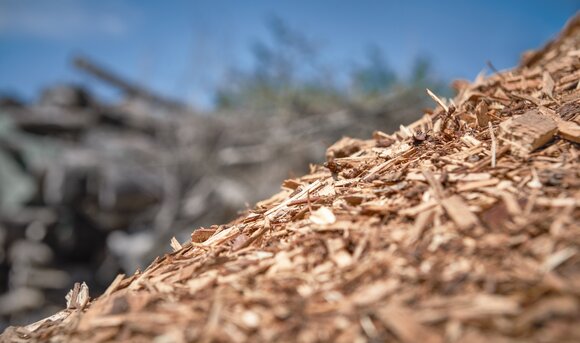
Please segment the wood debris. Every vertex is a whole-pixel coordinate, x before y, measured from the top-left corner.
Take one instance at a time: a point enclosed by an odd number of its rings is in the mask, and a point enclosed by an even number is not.
[[[526,113],[516,118],[512,118],[500,124],[500,138],[511,145],[514,152],[521,156],[525,156],[536,149],[549,142],[557,131],[557,125],[555,121],[535,110],[526,112]]]
[[[281,192],[229,223],[192,234],[192,242],[171,245],[178,250],[158,258],[146,270],[118,279],[106,294],[91,301],[84,309],[68,309],[35,326],[7,328],[1,339],[5,341],[61,342],[108,341],[204,342],[289,341],[314,342],[390,341],[395,342],[541,342],[580,341],[580,209],[579,157],[577,144],[564,136],[555,136],[559,121],[577,122],[580,97],[574,97],[580,77],[580,15],[572,19],[560,36],[544,48],[526,55],[520,67],[478,79],[472,84],[461,84],[460,93],[452,102],[454,111],[433,95],[441,109],[392,135],[378,133],[370,140],[342,139],[328,150],[326,166],[312,166],[310,174],[286,181]],[[493,128],[499,128],[498,147],[492,150]],[[480,118],[474,120],[464,115],[479,107]],[[417,140],[419,127],[426,135]]]
[[[455,195],[443,200],[441,203],[449,216],[455,223],[460,230],[467,230],[472,228],[478,224],[478,220],[476,216],[470,211],[468,207],[459,195]]]
[[[479,102],[476,108],[476,114],[477,122],[480,127],[487,127],[490,119],[488,113],[488,107],[486,103],[487,102],[482,101],[480,102]]]
[[[74,288],[70,290],[66,297],[67,309],[84,309],[88,303],[90,299],[89,294],[89,289],[86,283],[84,281],[82,284],[78,283],[75,283]]]
[[[300,175],[307,171],[309,164],[324,159],[326,145],[345,136],[369,137],[378,127],[384,130],[393,130],[418,118],[431,100],[407,86],[394,96],[366,97],[354,96],[317,104],[314,96],[305,102],[285,102],[273,112],[267,107],[220,108],[207,114],[155,93],[84,57],[75,60],[74,65],[87,77],[99,80],[121,97],[103,99],[83,87],[75,85],[53,85],[43,89],[37,98],[24,101],[0,91],[0,278],[0,332],[11,323],[23,323],[29,318],[44,316],[47,309],[61,306],[63,297],[76,281],[85,280],[94,294],[102,293],[120,270],[131,274],[138,266],[147,266],[158,254],[166,249],[172,235],[184,241],[194,227],[207,226],[192,235],[192,243],[203,243],[220,228],[213,223],[223,223],[236,217],[241,209],[276,192],[282,179],[290,175]],[[348,145],[360,150],[360,140],[351,139],[336,151],[337,157],[351,155]],[[385,148],[396,141],[388,135],[377,133],[382,138],[372,144],[377,148]],[[285,188],[297,189],[301,184],[291,180],[283,184]],[[244,233],[236,242],[240,245],[248,235]],[[173,240],[172,248],[176,251],[182,248]],[[357,170],[346,168],[345,172],[357,175]]]
[[[558,134],[563,138],[576,143],[580,143],[580,125],[577,124],[573,122],[565,121],[561,121],[563,122],[558,123]]]

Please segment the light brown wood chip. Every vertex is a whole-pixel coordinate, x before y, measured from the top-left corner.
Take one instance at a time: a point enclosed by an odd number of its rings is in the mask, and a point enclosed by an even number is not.
[[[550,118],[543,115],[538,110],[531,110],[516,118],[512,118],[500,124],[500,139],[509,143],[512,147],[512,152],[517,155],[525,157],[531,152],[545,144],[552,139],[557,130],[556,122]]]
[[[580,143],[580,125],[577,124],[573,122],[567,121],[562,121],[558,123],[558,133],[561,137],[565,139],[576,143]]]
[[[476,216],[472,213],[461,197],[457,195],[452,196],[442,200],[441,203],[449,216],[461,230],[467,230],[472,228],[478,224],[478,220]]]
[[[403,342],[410,343],[414,343],[418,342],[423,343],[443,343],[442,337],[438,335],[428,327],[418,322],[413,314],[413,312],[401,306],[392,304],[385,307],[378,311],[378,318]]]

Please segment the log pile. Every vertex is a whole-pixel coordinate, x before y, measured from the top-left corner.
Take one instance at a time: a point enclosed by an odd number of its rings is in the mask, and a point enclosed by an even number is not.
[[[156,94],[85,58],[76,58],[74,64],[82,71],[125,94],[121,103],[100,101],[86,89],[66,85],[47,88],[36,103],[20,103],[10,98],[0,99],[0,331],[10,324],[23,324],[43,318],[59,309],[65,294],[76,281],[86,280],[94,294],[100,294],[119,272],[132,273],[139,267],[147,266],[158,255],[168,251],[167,242],[173,235],[184,241],[194,227],[233,220],[247,205],[272,194],[289,174],[300,175],[307,171],[309,163],[323,160],[326,146],[344,135],[369,136],[376,127],[387,129],[395,122],[414,120],[427,104],[410,91],[395,104],[391,99],[374,107],[346,106],[337,110],[313,112],[306,114],[286,108],[284,113],[198,113],[175,101]]]
[[[455,82],[459,93],[451,102],[431,94],[439,106],[422,118],[392,134],[377,131],[371,140],[343,138],[329,148],[325,165],[313,165],[308,175],[284,181],[280,192],[228,224],[196,230],[184,244],[172,238],[174,252],[157,258],[149,267],[130,276],[119,275],[102,296],[90,301],[87,286],[77,285],[68,296],[67,308],[44,320],[22,327],[10,327],[3,335],[4,341],[80,342],[84,341],[227,342],[261,341],[346,342],[381,341],[412,342],[571,342],[580,340],[580,190],[578,140],[580,117],[580,15],[571,20],[559,37],[540,50],[525,54],[520,67],[486,77],[480,76],[473,83]]]

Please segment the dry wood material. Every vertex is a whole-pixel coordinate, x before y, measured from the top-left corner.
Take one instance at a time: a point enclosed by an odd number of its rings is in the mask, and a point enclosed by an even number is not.
[[[449,216],[457,226],[461,230],[468,230],[472,228],[478,224],[478,220],[476,216],[471,212],[469,208],[465,203],[460,196],[455,195],[445,199],[441,202],[443,207],[446,211]]]
[[[549,142],[553,137],[557,130],[557,125],[555,121],[535,110],[526,112],[526,113],[516,118],[512,118],[500,124],[501,133],[500,138],[512,145],[512,151],[518,155],[525,156],[534,150]]]
[[[79,309],[67,309],[37,324],[5,330],[3,341],[103,342],[112,341],[199,342],[293,341],[352,342],[375,341],[414,342],[580,342],[580,198],[579,157],[577,144],[553,135],[559,121],[578,122],[580,65],[580,16],[570,21],[562,35],[538,52],[528,54],[520,68],[479,78],[472,84],[463,84],[451,107],[433,93],[439,106],[433,113],[391,135],[377,132],[371,140],[343,139],[329,149],[325,166],[312,165],[310,174],[284,182],[282,191],[232,222],[193,233],[191,242],[171,244],[176,251],[156,259],[146,270],[116,280],[105,294]],[[492,153],[492,135],[500,126],[504,135]],[[525,159],[514,154],[513,141],[525,147]]]
[[[170,236],[187,237],[193,228],[228,221],[236,217],[241,209],[276,192],[283,177],[304,174],[310,162],[322,160],[327,143],[345,136],[369,136],[379,127],[392,130],[419,117],[427,103],[424,95],[414,92],[412,87],[403,87],[393,96],[381,96],[371,101],[358,97],[311,106],[292,102],[270,111],[239,108],[204,115],[163,96],[154,93],[86,59],[75,62],[84,71],[126,95],[121,102],[101,102],[85,89],[69,85],[51,86],[43,91],[38,100],[25,103],[0,95],[0,281],[0,332],[10,323],[24,323],[59,308],[72,282],[84,278],[94,294],[102,293],[119,269],[133,273],[137,265],[148,265],[155,256],[165,252]],[[217,230],[196,230],[193,242],[203,242]],[[395,140],[384,138],[380,144],[385,148]],[[180,250],[174,241],[173,250]]]
[[[576,143],[580,143],[580,125],[577,124],[573,122],[565,121],[563,121],[558,124],[558,132],[561,137],[568,140]]]

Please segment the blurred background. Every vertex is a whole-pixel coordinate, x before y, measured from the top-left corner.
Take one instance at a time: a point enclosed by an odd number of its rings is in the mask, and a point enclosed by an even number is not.
[[[431,104],[425,96],[425,87],[444,97],[453,96],[452,79],[473,80],[477,74],[516,66],[521,52],[538,47],[554,36],[580,6],[579,0],[543,1],[356,1],[204,1],[54,0],[48,1],[0,0],[0,330],[11,324],[24,324],[44,317],[64,307],[64,296],[75,282],[87,281],[93,297],[101,293],[118,273],[130,273],[147,266],[156,255],[168,252],[171,236],[187,242],[193,229],[226,223],[252,204],[278,191],[282,180],[307,172],[310,163],[323,163],[326,147],[343,136],[369,138],[375,130],[389,132],[420,117]]]

